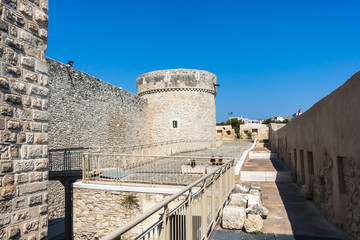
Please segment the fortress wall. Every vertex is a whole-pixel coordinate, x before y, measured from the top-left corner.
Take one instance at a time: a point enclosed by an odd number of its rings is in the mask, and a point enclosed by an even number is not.
[[[49,126],[49,148],[65,148],[79,146],[124,146],[140,144],[144,143],[145,135],[143,128],[145,120],[145,101],[136,95],[72,68],[68,68],[63,64],[48,58],[50,76],[49,81],[50,94],[49,101],[49,111],[50,115]]]
[[[2,0],[0,8],[0,147],[1,151],[0,160],[0,239],[47,239],[47,201],[48,157],[47,153],[48,137],[48,69],[44,55],[47,48],[48,26],[48,0]]]
[[[314,190],[314,201],[326,217],[346,231],[353,239],[357,239],[360,234],[360,151],[359,135],[360,131],[360,113],[359,109],[360,103],[360,72],[358,72],[332,93],[318,102],[306,112],[282,127],[274,124],[270,125],[270,142],[272,147],[276,148],[283,161],[292,169],[298,184],[310,184]]]

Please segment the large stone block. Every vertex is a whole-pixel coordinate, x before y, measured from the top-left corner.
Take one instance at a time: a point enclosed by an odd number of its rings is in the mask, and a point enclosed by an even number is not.
[[[261,232],[263,227],[263,220],[260,215],[257,215],[249,214],[245,220],[244,225],[245,231],[249,233],[252,233]]]
[[[249,192],[249,188],[247,187],[242,183],[236,183],[235,186],[232,191],[234,193],[247,193]]]
[[[30,232],[37,231],[39,228],[39,222],[38,220],[35,220],[31,221],[27,223],[24,224],[23,229],[23,233],[25,234]]]
[[[33,120],[46,121],[47,121],[49,117],[49,113],[45,111],[33,110]]]
[[[232,195],[231,193],[229,205],[232,206],[246,207],[247,203],[247,199],[246,201],[242,196],[242,194],[238,193],[233,193]]]
[[[259,204],[256,204],[246,209],[246,214],[259,215],[264,219],[266,219],[269,213],[268,209],[263,206]]]
[[[245,210],[243,207],[231,206],[227,206],[223,209],[222,226],[223,228],[230,229],[237,229],[241,230],[243,227],[244,222],[246,217]]]
[[[260,205],[262,204],[260,196],[256,195],[249,194],[248,197],[248,206],[246,207],[251,207],[257,204],[261,204]]]
[[[22,97],[20,95],[12,94],[5,94],[5,101],[10,102],[14,104],[21,104],[22,100]]]

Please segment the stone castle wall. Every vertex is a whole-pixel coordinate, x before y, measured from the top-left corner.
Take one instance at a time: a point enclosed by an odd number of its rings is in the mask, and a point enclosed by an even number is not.
[[[47,207],[48,195],[47,191],[48,167],[48,157],[47,153],[48,135],[48,69],[44,55],[47,48],[48,26],[48,0],[2,0],[0,10],[0,137],[1,150],[0,165],[0,239],[47,239]]]
[[[79,146],[126,146],[130,145],[143,144],[145,140],[145,131],[143,131],[143,124],[145,121],[145,101],[136,95],[103,81],[75,69],[66,67],[66,65],[48,58],[50,76],[49,81],[50,94],[49,101],[49,111],[50,115],[49,124],[49,148],[65,148]]]
[[[360,132],[360,113],[359,109],[360,101],[360,71],[354,75],[341,86],[304,113],[284,126],[276,124],[270,125],[269,134],[271,146],[275,147],[283,160],[292,170],[299,185],[308,184],[313,187],[314,201],[326,217],[344,230],[348,232],[351,239],[358,239],[360,232],[360,154],[360,145],[358,133]]]
[[[204,141],[208,141],[210,147],[214,147],[216,136],[216,108],[215,104],[216,90],[216,75],[205,71],[185,69],[174,69],[172,70],[156,71],[141,75],[137,79],[137,91],[139,96],[147,100],[146,116],[147,136],[149,142],[169,141],[179,139],[194,139]],[[177,121],[177,126],[173,128],[173,121]]]

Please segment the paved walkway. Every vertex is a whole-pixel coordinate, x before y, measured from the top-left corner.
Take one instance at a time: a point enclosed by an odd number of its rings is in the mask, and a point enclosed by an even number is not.
[[[325,240],[346,239],[346,234],[334,227],[321,213],[312,201],[307,200],[302,196],[301,191],[297,184],[293,182],[287,177],[266,178],[265,175],[270,172],[277,175],[282,172],[288,174],[289,170],[277,158],[276,153],[272,153],[269,149],[257,145],[250,153],[250,159],[246,161],[240,173],[245,175],[246,182],[242,176],[236,181],[248,184],[253,181],[261,182],[263,201],[264,205],[269,211],[268,218],[264,221],[263,234],[258,235],[248,234],[241,231],[236,231],[224,230],[220,228],[215,233],[212,239],[216,240],[249,239],[277,239],[281,240],[290,239],[302,240],[304,239]],[[269,158],[263,158],[267,154]],[[252,175],[248,175],[251,171]]]

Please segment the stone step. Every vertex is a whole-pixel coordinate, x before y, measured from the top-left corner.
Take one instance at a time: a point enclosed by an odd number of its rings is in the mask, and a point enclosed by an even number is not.
[[[262,151],[251,151],[249,154],[249,158],[252,159],[264,159],[269,158],[274,159],[278,158],[278,154],[276,152]]]
[[[293,181],[291,171],[283,171],[279,172],[273,171],[241,171],[240,174],[240,179],[241,181],[252,182],[291,182]]]

